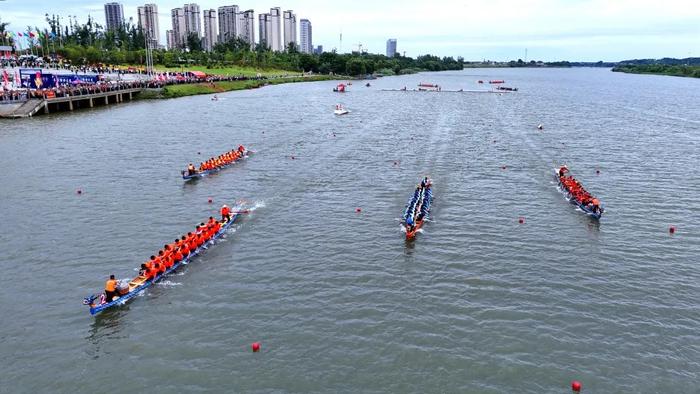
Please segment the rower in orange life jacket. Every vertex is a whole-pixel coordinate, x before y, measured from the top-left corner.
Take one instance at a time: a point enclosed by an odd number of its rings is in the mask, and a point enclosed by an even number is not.
[[[106,281],[105,286],[105,298],[106,302],[111,302],[117,294],[117,280],[116,280],[114,275],[110,275],[110,279]]]
[[[231,216],[231,212],[229,208],[227,205],[223,205],[221,209],[222,221],[226,221],[230,220]]]

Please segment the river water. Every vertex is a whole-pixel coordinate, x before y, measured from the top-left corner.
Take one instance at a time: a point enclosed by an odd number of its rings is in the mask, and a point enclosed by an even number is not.
[[[207,96],[137,102],[0,123],[0,220],[3,278],[0,294],[1,393],[189,392],[402,392],[564,393],[573,379],[582,381],[585,392],[696,393],[700,370],[699,249],[700,80],[620,74],[601,69],[479,69],[382,78],[367,87],[357,80],[343,96],[331,92],[334,82],[283,85],[221,94],[218,102]],[[128,279],[143,260],[225,204],[240,201],[253,209],[223,239],[176,274],[120,308],[92,318],[81,298],[100,291],[109,273]],[[417,182],[426,174],[434,179],[433,219],[413,243],[404,241],[398,217]],[[598,223],[567,204],[555,186],[552,169],[563,162],[608,209]],[[198,182],[184,183],[178,173],[189,162],[233,148],[240,143],[258,152],[246,161]],[[488,89],[475,80],[503,79],[520,90],[513,94],[392,92],[382,90],[433,82],[446,89]],[[353,112],[341,118],[331,114],[338,100]],[[260,354],[249,350],[255,340],[263,344]]]

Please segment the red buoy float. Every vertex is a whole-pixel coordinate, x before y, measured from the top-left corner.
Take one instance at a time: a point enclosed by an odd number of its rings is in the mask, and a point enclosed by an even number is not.
[[[519,217],[519,221],[518,219],[519,224],[524,224],[525,220],[525,218],[523,217]]]
[[[504,164],[501,168],[502,170],[506,170],[507,168]]]
[[[670,226],[669,228],[669,232],[670,234],[674,234],[676,230],[675,226]]]
[[[295,156],[292,155],[291,158],[293,160],[295,160]]]
[[[363,210],[362,209],[358,207],[357,209],[356,207],[356,212],[359,213]]]
[[[258,342],[253,342],[251,346],[253,352],[259,352],[261,348],[261,344]]]
[[[81,193],[82,195],[82,190],[81,189],[77,189],[76,193],[80,195]]]
[[[208,203],[212,203],[213,201],[212,197],[211,199],[210,197],[208,200]]]
[[[581,382],[575,380],[571,382],[572,391],[577,393],[581,391],[582,387],[582,386]]]

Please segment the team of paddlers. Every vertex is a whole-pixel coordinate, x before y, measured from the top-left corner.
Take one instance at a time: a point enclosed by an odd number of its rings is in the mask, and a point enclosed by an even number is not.
[[[217,169],[232,163],[238,160],[244,155],[246,151],[244,145],[240,145],[237,149],[225,153],[215,158],[213,157],[201,163],[200,164],[198,170],[192,162],[188,166],[186,173],[189,176],[194,175],[200,172]]]
[[[428,213],[429,207],[429,200],[432,194],[431,187],[432,183],[430,179],[426,177],[424,177],[416,188],[413,195],[406,208],[404,215],[404,219],[406,226],[407,233],[412,233],[415,229],[416,226],[420,224]]]
[[[174,242],[167,244],[148,260],[141,264],[138,276],[131,280],[128,284],[116,280],[114,275],[111,274],[105,285],[104,298],[100,299],[100,304],[112,302],[115,297],[123,296],[129,292],[130,288],[134,288],[148,281],[153,281],[175,265],[187,257],[197,249],[213,238],[221,228],[227,221],[231,220],[232,210],[224,204],[221,209],[221,220],[217,220],[211,216],[206,223],[203,222],[196,226],[194,230],[174,240]]]
[[[593,196],[583,188],[579,181],[578,181],[570,175],[566,175],[570,172],[566,166],[561,166],[558,172],[560,182],[562,186],[571,196],[576,202],[586,207],[595,213],[599,213],[601,209],[599,200]]]

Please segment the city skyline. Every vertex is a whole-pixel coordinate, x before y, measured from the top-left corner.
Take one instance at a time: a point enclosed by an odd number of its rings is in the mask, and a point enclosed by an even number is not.
[[[475,0],[467,4],[449,0],[430,6],[430,16],[426,16],[427,3],[412,0],[377,4],[360,0],[347,9],[339,10],[336,5],[316,0],[269,2],[197,1],[201,9],[215,9],[228,5],[238,5],[241,10],[253,9],[257,15],[275,7],[294,11],[297,17],[314,21],[314,42],[329,50],[336,48],[343,52],[358,50],[358,43],[371,53],[384,53],[387,38],[397,38],[401,43],[401,52],[411,56],[429,53],[441,56],[462,56],[468,60],[506,60],[522,58],[545,60],[613,61],[634,58],[647,58],[700,56],[700,45],[697,38],[700,34],[700,8],[687,0],[671,0],[659,4],[648,0],[607,2],[602,0],[526,0],[519,2],[503,0]],[[24,31],[27,25],[45,27],[44,14],[75,15],[84,22],[89,14],[100,24],[105,25],[104,6],[107,2],[85,4],[77,0],[58,0],[49,4],[32,1],[8,0],[0,3],[2,22],[10,22],[9,30]],[[170,9],[184,6],[181,1],[154,1],[159,9],[159,42],[166,43],[166,30],[171,30]],[[121,1],[125,19],[137,22],[137,9],[143,2]],[[441,15],[451,15],[453,21],[447,24]],[[256,21],[253,31],[259,28]],[[342,31],[342,47],[339,39]]]

